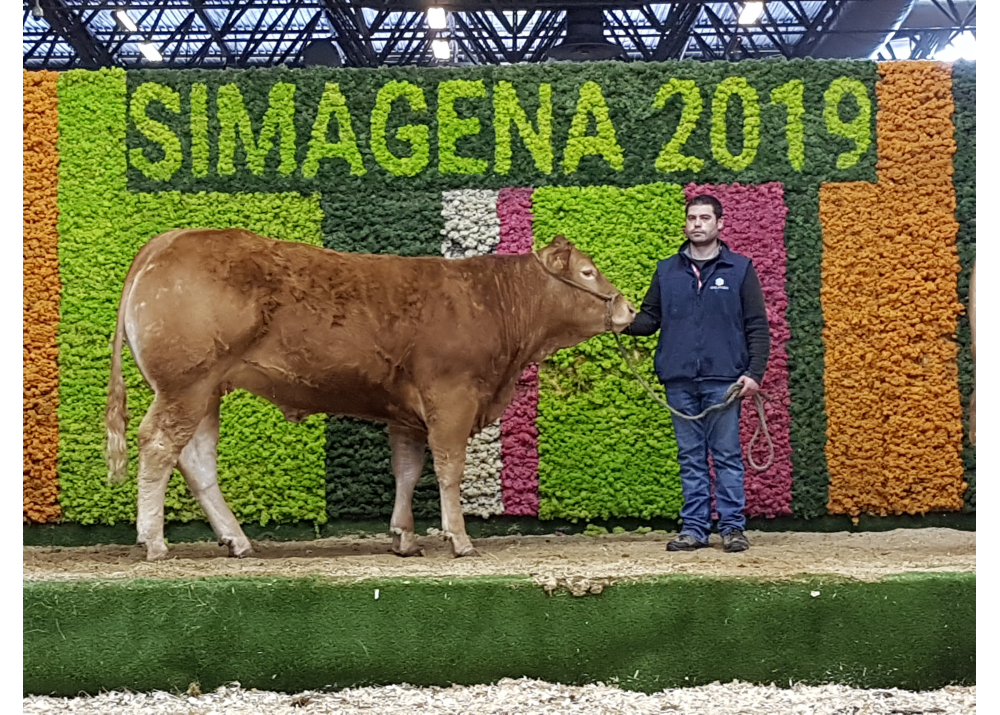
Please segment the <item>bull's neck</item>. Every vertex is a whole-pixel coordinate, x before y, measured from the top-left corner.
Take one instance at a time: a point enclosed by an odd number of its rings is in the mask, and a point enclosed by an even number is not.
[[[503,297],[507,304],[520,306],[505,315],[505,338],[516,351],[519,371],[534,363],[539,363],[547,357],[560,349],[576,344],[581,341],[567,335],[567,328],[572,325],[574,316],[559,314],[565,309],[560,301],[552,300],[551,289],[561,290],[567,288],[548,275],[535,259],[528,253],[517,258],[516,270],[508,274],[509,284],[500,288],[506,293]]]

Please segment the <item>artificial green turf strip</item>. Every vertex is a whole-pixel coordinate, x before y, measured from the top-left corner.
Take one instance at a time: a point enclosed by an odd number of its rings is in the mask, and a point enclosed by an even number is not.
[[[574,597],[564,591],[549,595],[523,578],[497,577],[443,580],[387,579],[341,584],[315,579],[228,579],[26,583],[24,587],[23,693],[68,695],[105,689],[182,690],[196,680],[203,691],[236,679],[245,687],[290,691],[406,682],[418,685],[472,684],[524,676],[565,683],[616,682],[629,689],[653,692],[664,688],[738,680],[761,683],[840,683],[867,688],[897,687],[918,690],[975,682],[975,574],[910,574],[872,583],[818,577],[778,582],[679,576],[606,587],[602,594]]]

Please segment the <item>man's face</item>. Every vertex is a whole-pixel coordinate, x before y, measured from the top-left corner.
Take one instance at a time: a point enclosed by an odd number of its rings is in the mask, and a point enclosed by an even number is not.
[[[687,238],[693,245],[700,246],[709,245],[718,239],[719,233],[723,226],[723,218],[716,218],[712,205],[705,204],[697,204],[689,207],[687,211],[686,223],[684,231]]]

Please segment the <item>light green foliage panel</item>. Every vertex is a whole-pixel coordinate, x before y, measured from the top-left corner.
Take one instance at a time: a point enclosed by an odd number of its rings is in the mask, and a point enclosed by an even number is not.
[[[668,412],[652,400],[633,377],[618,352],[612,335],[602,335],[551,356],[540,369],[539,428],[539,461],[540,519],[678,516],[681,504],[676,445]],[[597,266],[638,308],[650,284],[657,261],[675,253],[683,240],[684,197],[681,185],[658,183],[622,189],[608,186],[538,188],[533,194],[533,224],[536,249],[546,245],[555,236],[562,233],[592,258]],[[623,340],[648,383],[659,387],[652,367],[656,336],[638,339],[625,336]]]
[[[123,70],[66,73],[59,80],[60,116],[60,175],[59,194],[60,268],[63,287],[59,338],[60,360],[60,499],[66,520],[82,523],[135,521],[137,450],[136,430],[153,397],[126,348],[124,369],[129,401],[129,480],[116,487],[107,486],[103,457],[104,427],[103,420],[110,363],[110,347],[121,289],[131,260],[142,245],[157,234],[179,227],[242,227],[263,235],[321,245],[322,214],[318,195],[243,193],[228,194],[163,192],[149,195],[126,191],[126,88]],[[240,522],[325,520],[324,473],[325,417],[315,416],[299,424],[288,424],[276,407],[247,393],[237,392],[224,398],[219,449],[220,486]],[[205,518],[176,471],[167,490],[167,519],[184,521]]]

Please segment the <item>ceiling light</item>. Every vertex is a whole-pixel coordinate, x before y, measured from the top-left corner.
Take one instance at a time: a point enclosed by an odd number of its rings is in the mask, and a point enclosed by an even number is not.
[[[119,8],[114,13],[117,20],[122,27],[132,33],[136,32],[138,28],[136,24],[125,9]]]
[[[44,18],[44,12],[40,5],[39,0],[35,0],[35,3],[31,11],[32,16],[37,19]]]
[[[953,62],[960,59],[972,60],[976,60],[976,37],[970,32],[963,32],[952,39],[948,45],[936,51],[933,57],[934,60],[944,62]]]
[[[445,10],[441,7],[430,7],[427,11],[427,22],[429,27],[433,29],[443,29],[447,27],[447,15]]]
[[[738,19],[739,25],[751,25],[757,22],[763,12],[764,6],[764,2],[745,2]]]
[[[163,58],[161,54],[151,41],[144,41],[138,42],[138,48],[145,58],[151,62],[161,62]]]
[[[439,39],[432,40],[432,49],[434,57],[439,60],[448,60],[451,54],[450,45],[447,40]]]

